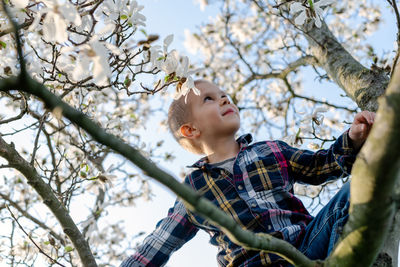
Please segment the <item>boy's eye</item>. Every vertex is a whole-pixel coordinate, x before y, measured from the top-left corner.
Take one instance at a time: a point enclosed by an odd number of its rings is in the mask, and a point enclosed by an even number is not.
[[[210,100],[211,100],[213,99],[209,96],[205,96],[207,97],[204,97],[204,102]]]

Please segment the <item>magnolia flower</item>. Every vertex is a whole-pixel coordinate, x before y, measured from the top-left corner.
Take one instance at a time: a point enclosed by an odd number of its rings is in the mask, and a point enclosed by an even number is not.
[[[137,25],[146,26],[145,21],[146,21],[146,17],[142,14],[139,12],[145,7],[142,5],[138,5],[136,1],[132,1],[129,6],[129,9],[127,13],[128,19],[128,23],[130,23],[132,25],[139,26]]]
[[[176,72],[177,69],[179,64],[179,56],[177,51],[176,50],[172,50],[169,54],[167,54],[165,59],[160,65],[160,69],[164,71],[167,75],[169,75]]]
[[[149,48],[149,53],[143,53],[143,55],[146,61],[147,61],[148,59],[152,66],[151,67],[152,70],[155,66],[158,67],[158,60],[160,60],[163,56],[163,54],[161,50],[161,46],[159,45],[154,45]],[[150,55],[150,59],[149,57]]]
[[[68,35],[67,30],[68,22],[76,26],[80,26],[82,22],[81,18],[74,5],[72,5],[69,1],[53,0],[55,1],[44,0],[43,2],[47,7],[42,9],[35,14],[33,23],[31,25],[27,30],[32,31],[37,30],[42,16],[43,14],[47,14],[46,15],[43,21],[43,31],[44,39],[50,42],[57,42],[62,43],[68,40]]]
[[[186,81],[181,85],[179,90],[177,92],[174,97],[174,99],[178,99],[182,96],[185,96],[185,104],[187,101],[187,97],[191,89],[196,95],[200,95],[200,90],[195,87],[193,78],[190,76],[189,75],[186,79]]]
[[[185,101],[186,103],[188,93],[189,93],[191,89],[196,95],[200,95],[200,90],[195,87],[194,80],[191,75],[200,71],[202,69],[198,69],[189,71],[189,61],[187,56],[184,56],[181,63],[177,68],[176,71],[176,75],[181,78],[181,82],[183,78],[184,83],[178,83],[178,91],[174,98],[177,99],[184,95],[185,97]]]
[[[312,120],[315,124],[320,125],[321,125],[324,119],[324,117],[323,113],[327,112],[327,109],[322,107],[318,107],[320,108],[316,108],[311,115],[305,117],[302,121],[305,121]]]
[[[99,41],[99,37],[95,36],[90,40],[88,44],[82,45],[76,48],[80,49],[79,50],[78,55],[72,64],[74,64],[74,68],[70,70],[69,66],[62,68],[66,71],[72,71],[72,78],[75,82],[83,79],[87,77],[91,70],[93,77],[93,82],[99,86],[104,86],[108,85],[108,79],[111,77],[112,73],[108,60],[110,50],[114,54],[119,55],[121,51],[116,47],[109,43]],[[69,52],[70,48],[69,47],[61,50],[64,52]]]
[[[332,0],[321,0],[318,2],[314,3],[314,0],[309,0],[308,2],[310,3],[310,7],[307,7],[302,4],[298,2],[295,2],[290,5],[290,11],[293,15],[299,12],[301,13],[295,18],[295,23],[299,25],[303,25],[307,16],[311,16],[311,18],[315,20],[315,25],[319,28],[321,27],[322,23],[321,24],[321,20],[323,13],[323,9],[321,7],[326,6],[331,4],[335,2]],[[307,8],[311,10],[311,12],[307,12]]]
[[[106,172],[104,173],[100,173],[102,172],[98,173],[96,177],[89,179],[91,180],[91,184],[86,188],[91,191],[97,195],[99,192],[100,187],[104,193],[107,189],[107,187],[112,187],[112,180],[114,180],[117,176]]]
[[[58,14],[54,12],[48,12],[44,20],[43,21],[43,31],[44,39],[45,39],[50,42],[55,42],[62,43],[66,41],[67,41],[68,37],[67,29],[67,25],[64,19]]]
[[[168,48],[170,44],[171,44],[174,38],[173,34],[170,34],[172,35],[167,35],[169,36],[165,37],[163,44],[163,50],[165,55],[167,54]]]

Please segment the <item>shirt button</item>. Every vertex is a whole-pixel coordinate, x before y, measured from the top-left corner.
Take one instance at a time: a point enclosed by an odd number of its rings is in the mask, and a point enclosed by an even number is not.
[[[272,225],[268,225],[267,228],[269,230],[271,230],[272,227],[270,226]]]
[[[252,205],[251,203],[251,207],[255,208],[257,206],[254,202]]]
[[[243,186],[241,185],[239,185],[238,188],[239,190],[243,190]]]

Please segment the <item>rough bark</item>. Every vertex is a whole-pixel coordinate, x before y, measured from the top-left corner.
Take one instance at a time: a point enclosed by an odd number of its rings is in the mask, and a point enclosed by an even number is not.
[[[371,266],[384,242],[393,221],[397,206],[394,187],[397,181],[400,165],[400,121],[397,116],[400,112],[400,68],[398,68],[385,94],[380,100],[379,107],[374,125],[365,144],[361,150],[353,167],[351,187],[351,196],[349,218],[340,241],[332,254],[326,262],[326,266]]]
[[[304,34],[308,42],[313,55],[317,59],[320,66],[326,71],[330,78],[334,81],[345,91],[348,96],[354,100],[361,109],[365,110],[376,111],[378,107],[377,98],[383,94],[389,82],[389,78],[384,72],[371,70],[360,64],[337,40],[324,22],[321,28],[316,27],[311,23],[304,27]]]

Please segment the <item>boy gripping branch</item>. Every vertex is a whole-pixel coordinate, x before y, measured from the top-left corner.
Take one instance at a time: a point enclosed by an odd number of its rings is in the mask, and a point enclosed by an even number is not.
[[[314,152],[294,148],[281,141],[265,141],[252,144],[251,134],[244,135],[235,140],[235,135],[240,126],[239,110],[217,86],[207,81],[201,80],[195,83],[200,95],[190,92],[186,100],[183,96],[171,104],[168,118],[170,128],[176,140],[186,149],[194,153],[207,155],[191,166],[194,170],[185,178],[184,182],[231,216],[241,227],[251,231],[267,233],[291,243],[311,259],[325,259],[332,250],[348,217],[349,197],[349,183],[345,185],[315,217],[311,216],[302,203],[293,193],[293,183],[298,182],[316,185],[349,174],[357,153],[366,139],[374,121],[375,113],[364,111],[357,114],[349,130],[342,134],[329,149]],[[144,241],[135,254],[124,260],[121,266],[163,266],[167,261],[171,254],[192,238],[199,229],[207,231],[211,238],[210,243],[218,247],[217,261],[219,266],[289,266],[289,264],[277,255],[261,251],[247,250],[235,244],[221,231],[205,219],[186,209],[182,202],[178,199],[168,213],[167,217],[158,222],[156,228]]]

